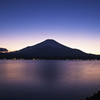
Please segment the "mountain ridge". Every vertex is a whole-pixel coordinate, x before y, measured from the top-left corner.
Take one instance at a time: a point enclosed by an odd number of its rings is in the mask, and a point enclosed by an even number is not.
[[[39,59],[100,59],[100,56],[97,56],[92,54],[88,54],[78,49],[74,49],[66,46],[52,39],[48,39],[35,45],[26,47],[17,51],[8,53],[6,54],[2,54],[2,56],[0,56],[0,58],[5,58],[3,57],[10,59],[16,58],[19,59],[21,58],[26,59],[34,59],[32,58]]]
[[[32,46],[29,46],[18,51],[16,52],[23,52],[24,50],[27,51],[31,49],[34,51],[33,49],[38,49],[45,48],[43,49],[48,48],[51,49],[49,48],[56,49],[60,49],[73,50],[77,50],[81,52],[86,53],[80,50],[71,48],[64,45],[52,39],[48,39],[44,41]],[[48,51],[48,50],[47,49],[47,51]]]
[[[66,47],[70,49],[79,50],[75,48],[72,48],[64,45],[52,39],[47,39],[47,40],[45,40],[45,41],[38,43],[32,46],[28,46],[22,49],[21,50],[26,49],[26,48],[37,47],[37,46],[40,46],[40,47],[43,46],[43,45],[40,44],[44,44],[45,47],[47,45],[51,46],[53,49],[54,47],[57,48],[58,47],[58,48],[62,48],[62,46],[66,48]],[[57,45],[61,45],[59,47]],[[55,45],[55,42],[57,45]],[[41,45],[41,46],[40,45]],[[20,50],[19,50],[20,51]],[[80,51],[81,51],[81,50]],[[82,52],[83,52],[83,51]]]

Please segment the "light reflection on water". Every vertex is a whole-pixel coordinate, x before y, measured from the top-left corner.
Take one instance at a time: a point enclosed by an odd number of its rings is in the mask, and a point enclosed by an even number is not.
[[[96,87],[97,89],[99,84],[100,86],[100,61],[76,61],[56,60],[39,60],[35,61],[29,60],[0,60],[0,100],[24,100],[68,100],[80,100],[80,99],[90,95],[96,91]]]

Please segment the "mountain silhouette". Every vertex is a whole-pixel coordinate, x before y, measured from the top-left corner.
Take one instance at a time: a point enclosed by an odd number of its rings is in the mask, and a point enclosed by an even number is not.
[[[32,55],[40,57],[54,57],[69,56],[74,56],[81,55],[85,55],[87,54],[77,49],[73,49],[65,46],[59,43],[54,40],[50,39],[46,40],[38,44],[33,46],[27,47],[16,52],[18,53],[25,54],[29,56],[33,56]]]
[[[59,58],[57,59],[61,58],[59,59],[67,58],[71,58],[75,57],[74,58],[87,56],[87,54],[82,51],[77,49],[73,49],[65,46],[59,43],[54,40],[50,39],[48,39],[40,43],[33,46],[30,46],[20,50],[16,52],[16,54],[20,54],[20,57],[25,58],[34,58],[49,59],[55,59]]]
[[[9,51],[5,48],[0,48],[0,51]]]
[[[99,58],[100,56],[95,55],[91,54],[88,54],[80,50],[71,48],[63,45],[54,40],[50,39],[48,39],[44,41],[33,46],[29,46],[18,51],[5,54],[5,57],[3,54],[3,57],[10,58],[16,58],[21,59],[19,58],[30,59],[34,59],[32,58],[39,59],[92,59]]]
[[[5,48],[0,48],[0,53],[7,53],[9,51]]]

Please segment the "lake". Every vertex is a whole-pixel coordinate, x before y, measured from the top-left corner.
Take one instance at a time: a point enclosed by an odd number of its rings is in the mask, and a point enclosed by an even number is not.
[[[100,62],[99,60],[95,61],[91,60],[67,60],[0,60],[0,100],[78,100],[83,99],[88,96],[91,96],[92,94],[100,89]]]

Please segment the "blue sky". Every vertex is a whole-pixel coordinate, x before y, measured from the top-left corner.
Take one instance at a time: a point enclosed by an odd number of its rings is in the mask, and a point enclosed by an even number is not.
[[[100,27],[100,0],[0,0],[0,47],[7,48],[9,51],[18,50],[27,46],[30,46],[38,43],[47,39],[54,39],[59,42],[67,46],[74,48],[76,48],[88,53],[100,54]]]

